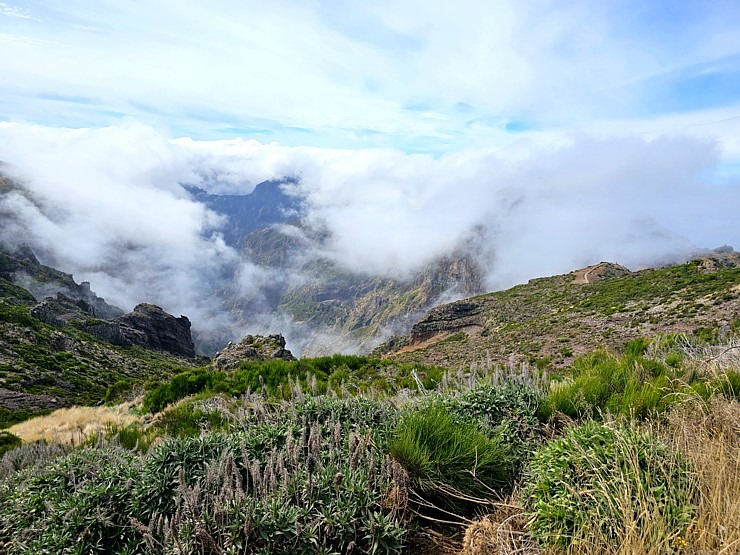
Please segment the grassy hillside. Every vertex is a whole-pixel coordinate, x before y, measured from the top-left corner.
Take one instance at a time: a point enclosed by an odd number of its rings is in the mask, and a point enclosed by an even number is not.
[[[31,315],[30,308],[36,301],[28,291],[0,277],[0,429],[34,415],[48,412],[59,407],[94,404],[103,400],[109,387],[118,384],[119,389],[159,376],[164,376],[191,367],[187,362],[140,348],[121,348],[98,340],[73,326],[59,328],[45,324]]]
[[[585,281],[574,273],[534,280],[507,290],[475,297],[433,309],[416,325],[408,336],[394,339],[376,351],[398,361],[457,367],[525,360],[542,368],[561,368],[571,364],[575,358],[596,348],[622,349],[630,338],[665,333],[683,333],[710,341],[720,340],[740,326],[740,255],[732,253],[715,255],[677,266],[620,274],[614,265],[602,264]]]

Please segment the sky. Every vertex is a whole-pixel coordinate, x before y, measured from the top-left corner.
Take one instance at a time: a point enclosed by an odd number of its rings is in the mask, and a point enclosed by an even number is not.
[[[572,0],[355,1],[154,0],[146,3],[118,0],[14,1],[0,2],[0,119],[54,126],[101,127],[131,117],[174,134],[201,139],[248,138],[294,146],[342,148],[394,147],[409,152],[443,153],[484,144],[508,144],[522,136],[558,135],[576,130],[597,133],[682,133],[719,140],[733,164],[740,159],[737,137],[740,82],[740,4],[735,0],[606,0],[599,2]]]
[[[6,195],[0,209],[17,217],[0,232],[0,239],[31,242],[60,267],[125,309],[145,300],[206,323],[220,319],[202,285],[224,268],[238,267],[239,281],[247,297],[274,278],[225,245],[218,231],[224,220],[190,198],[179,184],[203,185],[213,193],[248,194],[261,180],[294,178],[308,208],[307,218],[332,232],[321,253],[354,270],[403,278],[474,237],[489,290],[607,260],[636,269],[680,259],[703,248],[740,244],[740,2],[733,0],[604,0],[320,1],[67,0],[62,2],[0,1],[0,155],[33,196]]]

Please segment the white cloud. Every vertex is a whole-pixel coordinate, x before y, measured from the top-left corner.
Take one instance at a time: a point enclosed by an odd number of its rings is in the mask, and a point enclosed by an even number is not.
[[[0,14],[5,16],[18,18],[23,19],[33,19],[29,12],[23,9],[13,5],[4,2],[0,2]]]
[[[262,286],[302,278],[260,269],[225,245],[216,231],[223,220],[186,195],[179,183],[200,184],[213,192],[246,194],[263,180],[299,177],[299,190],[306,196],[309,220],[330,230],[330,240],[322,246],[306,244],[307,254],[329,256],[354,271],[404,277],[483,230],[473,252],[485,269],[488,289],[506,287],[533,277],[566,272],[604,259],[636,268],[669,261],[699,248],[740,243],[735,209],[740,205],[740,180],[717,182],[713,174],[721,170],[718,144],[703,138],[670,135],[648,139],[632,135],[605,138],[587,134],[536,135],[502,146],[460,151],[437,157],[389,149],[347,150],[294,147],[240,140],[199,142],[188,138],[172,139],[159,130],[131,121],[118,126],[96,129],[62,129],[0,122],[0,158],[16,166],[41,209],[19,195],[6,196],[1,209],[16,215],[13,225],[1,230],[4,240],[29,241],[50,255],[49,262],[93,284],[93,290],[127,310],[139,302],[155,302],[174,313],[188,315],[199,333],[233,337],[245,331],[296,333],[292,326],[268,311]],[[214,292],[233,278],[233,287],[254,311],[245,316],[252,327],[238,329]],[[201,174],[219,178],[201,183]]]

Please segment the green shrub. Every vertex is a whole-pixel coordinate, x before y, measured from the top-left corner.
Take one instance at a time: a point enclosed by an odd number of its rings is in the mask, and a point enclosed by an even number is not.
[[[105,395],[104,402],[107,404],[111,404],[123,402],[127,394],[131,391],[135,384],[129,379],[122,379],[115,382],[107,388]]]
[[[675,351],[671,351],[664,357],[665,364],[672,368],[679,368],[683,362],[684,356],[680,353]]]
[[[180,373],[171,378],[168,382],[155,385],[145,396],[142,405],[143,409],[152,413],[161,411],[164,407],[185,397],[214,387],[225,379],[224,372],[212,371],[206,368],[199,368]]]
[[[148,384],[148,390],[143,402],[144,409],[151,412],[159,412],[165,407],[189,395],[200,393],[226,393],[233,396],[240,396],[248,391],[261,393],[263,389],[270,399],[289,399],[294,395],[294,383],[316,395],[323,395],[330,390],[340,394],[344,385],[352,389],[352,393],[392,393],[401,388],[416,388],[416,380],[411,376],[414,371],[424,387],[428,389],[436,387],[445,372],[445,368],[416,365],[397,365],[391,361],[360,356],[336,355],[290,361],[275,359],[260,361],[243,361],[238,369],[229,373],[206,368],[198,368],[178,374],[165,383]]]
[[[519,440],[518,443],[536,443],[539,439],[542,427],[536,415],[541,399],[539,394],[525,385],[514,382],[507,382],[502,385],[480,385],[457,396],[439,395],[436,399],[456,416],[473,423],[483,425],[492,430],[503,428],[513,432],[512,440]]]
[[[3,454],[22,445],[22,440],[18,437],[8,431],[0,430],[0,455],[4,455]]]
[[[156,428],[162,430],[166,435],[178,437],[191,436],[197,436],[206,431],[222,431],[226,429],[228,421],[220,411],[207,408],[204,404],[207,398],[214,398],[208,394],[202,394],[187,400],[164,412],[155,424]]]
[[[675,389],[668,366],[659,360],[642,357],[649,343],[644,340],[634,340],[629,343],[625,354],[620,358],[601,350],[578,359],[573,363],[571,381],[553,384],[546,400],[540,405],[538,416],[545,421],[558,411],[574,419],[599,416],[605,412],[637,418],[644,418],[662,411],[669,406]]]
[[[544,446],[533,456],[528,467],[528,480],[522,494],[523,501],[532,518],[529,532],[543,544],[565,547],[576,541],[586,541],[617,548],[628,534],[637,532],[652,535],[649,540],[666,547],[688,527],[695,509],[691,497],[692,486],[688,466],[684,459],[654,437],[628,426],[604,425],[590,422],[567,432],[565,436]]]
[[[129,424],[128,426],[122,426],[108,423],[106,426],[105,433],[106,439],[118,444],[123,448],[130,451],[135,451],[144,453],[147,452],[158,434],[158,430],[151,428],[145,429],[138,423]]]
[[[37,410],[21,408],[22,409],[11,409],[3,407],[0,407],[0,429],[9,427],[17,423],[19,423],[34,417],[52,413],[51,409],[45,409]]]
[[[129,504],[133,485],[139,477],[135,456],[121,449],[107,449],[85,448],[60,458],[50,464],[27,473],[20,473],[11,478],[0,492],[0,545],[5,545],[7,555],[26,553],[83,553],[87,554],[132,553],[142,542],[130,524]]]
[[[516,462],[516,457],[510,444],[502,433],[486,433],[476,424],[456,417],[442,404],[437,402],[411,411],[402,417],[397,429],[389,441],[388,450],[389,454],[406,469],[414,485],[422,492],[449,504],[456,504],[455,492],[483,499],[490,498],[493,489],[507,488],[512,484]]]

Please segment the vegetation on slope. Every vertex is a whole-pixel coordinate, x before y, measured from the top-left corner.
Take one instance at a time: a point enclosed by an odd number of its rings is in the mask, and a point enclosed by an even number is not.
[[[0,364],[16,356],[19,373],[27,378],[39,371],[48,381],[26,395],[62,395],[63,383],[84,402],[120,398],[148,374],[160,372],[158,379],[147,382],[145,396],[105,423],[102,412],[86,411],[80,421],[101,419],[100,426],[79,427],[74,446],[47,442],[18,444],[26,435],[16,427],[0,436],[0,553],[75,553],[177,554],[189,553],[398,553],[419,548],[423,538],[449,536],[469,527],[455,551],[470,555],[486,553],[577,554],[728,553],[740,547],[740,348],[737,338],[740,270],[701,262],[574,285],[572,275],[533,281],[512,290],[472,299],[429,313],[418,347],[389,359],[341,355],[298,360],[245,361],[232,371],[184,366],[163,356],[102,345],[75,328],[55,329],[31,317],[23,291],[1,282],[5,296],[0,308]],[[67,429],[52,420],[72,417],[56,413],[36,427]],[[454,363],[453,371],[419,361]]]
[[[272,398],[290,398],[296,383],[316,394],[324,394],[328,391],[339,393],[344,390],[357,394],[380,393],[392,394],[403,388],[415,388],[418,381],[424,388],[434,388],[439,382],[445,370],[439,367],[428,367],[420,365],[402,365],[387,360],[375,359],[363,356],[337,354],[330,356],[292,360],[273,359],[261,361],[243,361],[235,372],[218,371],[208,367],[193,369],[177,375],[163,383],[157,384],[146,394],[143,403],[144,409],[154,412],[161,411],[164,407],[189,395],[200,393],[225,393],[236,396],[249,392],[259,392]]]
[[[117,383],[129,389],[136,383],[143,383],[153,377],[169,375],[191,366],[187,362],[137,347],[123,348],[100,341],[74,326],[59,328],[46,324],[31,315],[30,306],[36,301],[28,291],[0,278],[0,402],[0,429],[62,406],[94,404],[103,400],[109,387]]]
[[[617,277],[608,277],[585,284],[575,283],[573,274],[536,279],[513,288],[468,299],[433,309],[417,324],[409,337],[393,339],[375,353],[386,355],[400,362],[430,364],[455,368],[469,366],[506,363],[512,360],[529,362],[543,368],[566,368],[578,357],[600,347],[621,350],[632,337],[672,333],[689,334],[706,341],[724,341],[740,324],[740,255],[718,255],[675,266],[640,271]]]
[[[8,553],[398,553],[420,541],[420,531],[443,521],[461,526],[488,510],[487,529],[475,522],[460,549],[471,555],[482,546],[502,548],[504,535],[512,548],[531,553],[613,553],[726,552],[740,544],[740,522],[736,500],[740,490],[740,409],[733,383],[740,362],[735,343],[715,346],[673,338],[650,341],[636,340],[621,354],[595,352],[575,362],[572,372],[548,384],[534,368],[529,373],[493,367],[488,373],[448,372],[433,388],[413,379],[414,389],[384,389],[377,399],[349,394],[346,388],[319,390],[318,379],[274,372],[270,365],[243,366],[155,416],[151,424],[116,428],[73,451],[30,444],[9,451],[0,461],[0,549]],[[603,396],[568,420],[553,399],[583,399],[591,389],[624,397],[631,383],[652,386],[669,401],[637,414]],[[369,358],[326,358],[302,361],[315,372],[342,369],[351,379],[379,363]],[[236,375],[259,368],[265,372],[258,390],[219,388],[247,383]],[[606,369],[616,369],[627,377],[615,381]],[[671,376],[663,383],[654,382],[663,372]]]

